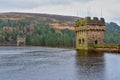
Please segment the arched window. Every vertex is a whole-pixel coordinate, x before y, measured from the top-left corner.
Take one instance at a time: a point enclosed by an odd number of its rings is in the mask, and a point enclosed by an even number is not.
[[[80,38],[79,40],[79,44],[81,44],[82,43]]]
[[[82,44],[86,43],[85,42],[84,38],[83,40],[82,38]]]
[[[95,44],[98,44],[98,40],[95,40]]]

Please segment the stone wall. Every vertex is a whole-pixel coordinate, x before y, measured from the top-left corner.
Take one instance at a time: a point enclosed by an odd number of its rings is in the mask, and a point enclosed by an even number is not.
[[[75,31],[76,29],[76,49],[89,49],[90,47],[94,47],[94,45],[100,45],[104,44],[104,37],[105,27],[105,23],[104,18],[101,18],[99,21],[99,19],[95,17],[92,19],[90,17],[86,17],[86,18],[79,20],[76,21],[76,26]]]
[[[17,37],[17,45],[20,46],[25,45],[25,37]]]

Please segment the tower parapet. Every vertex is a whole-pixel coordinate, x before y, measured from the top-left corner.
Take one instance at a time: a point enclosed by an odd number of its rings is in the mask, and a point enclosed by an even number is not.
[[[81,26],[89,25],[93,26],[97,26],[95,25],[100,26],[105,26],[105,22],[104,18],[97,19],[99,18],[97,17],[93,17],[93,19],[90,18],[92,17],[84,17],[86,18],[82,18],[76,21],[76,27]]]

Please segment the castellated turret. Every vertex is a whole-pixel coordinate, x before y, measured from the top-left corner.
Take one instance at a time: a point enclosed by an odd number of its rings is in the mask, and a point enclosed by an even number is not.
[[[103,45],[104,43],[104,38],[105,26],[105,22],[104,18],[102,18],[98,19],[97,17],[93,17],[93,19],[90,18],[92,17],[84,17],[86,18],[82,18],[78,20],[75,22],[76,26],[75,25],[76,35],[76,49],[88,49],[92,48],[96,45]]]
[[[93,19],[90,18],[92,17],[84,17],[86,18],[81,18],[81,19],[76,21],[76,26],[77,24],[76,28],[78,26],[82,26],[86,25],[97,26],[95,25],[100,26],[105,26],[105,22],[104,18],[97,19],[99,18],[97,17],[93,17]]]

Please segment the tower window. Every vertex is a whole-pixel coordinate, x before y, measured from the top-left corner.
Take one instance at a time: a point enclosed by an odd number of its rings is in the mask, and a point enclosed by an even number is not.
[[[83,40],[82,38],[82,44],[86,43],[85,42],[84,38]]]
[[[98,42],[99,41],[95,40],[95,44],[98,44]]]
[[[81,44],[81,39],[79,39],[79,44]]]

